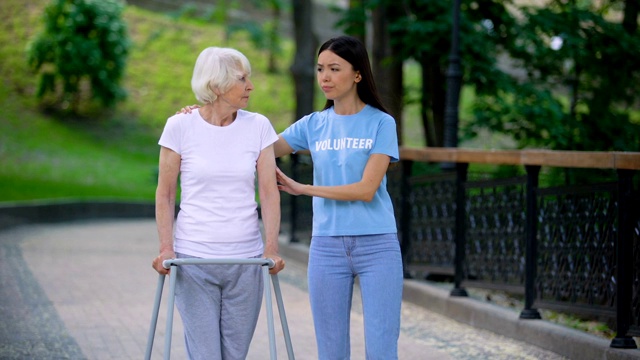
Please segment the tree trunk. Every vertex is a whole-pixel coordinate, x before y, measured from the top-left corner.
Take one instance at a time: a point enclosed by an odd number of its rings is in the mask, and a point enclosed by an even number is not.
[[[293,63],[290,68],[294,81],[296,105],[294,122],[304,116],[313,112],[314,108],[315,70],[315,54],[317,41],[313,32],[312,15],[312,0],[293,0],[293,18],[295,37],[296,51]],[[305,201],[301,197],[289,196],[290,210],[289,218],[290,226],[291,242],[298,242],[296,235],[298,228],[298,209],[299,201]],[[290,175],[295,179],[299,179],[298,168],[299,161],[298,157],[305,155],[290,154]]]
[[[348,33],[352,36],[357,38],[361,41],[366,44],[366,36],[367,38],[366,29],[366,20],[360,22],[355,22],[350,25]],[[364,0],[349,0],[349,8],[351,12],[357,12],[361,19],[366,19],[365,11]]]
[[[422,85],[421,108],[422,121],[425,137],[426,146],[431,147],[442,147],[444,143],[444,117],[446,97],[446,90],[445,85],[446,81],[445,76],[439,65],[439,60],[437,57],[423,56],[420,62],[422,73]]]
[[[271,1],[272,23],[269,29],[268,67],[268,72],[273,74],[278,72],[277,59],[276,61],[277,56],[276,52],[279,50],[280,44],[279,25],[281,14],[281,9],[279,1]]]
[[[622,21],[623,27],[629,34],[633,34],[637,31],[638,25],[637,18],[640,11],[640,0],[625,0],[624,14],[623,23]]]
[[[296,102],[296,112],[294,121],[312,112],[313,110],[315,82],[314,83],[315,56],[315,52],[317,41],[314,36],[312,24],[312,4],[311,0],[293,0],[293,20],[295,28],[295,35],[296,51],[293,63],[290,70],[294,79]]]
[[[392,7],[390,6],[381,5],[373,10],[372,16],[373,30],[372,69],[380,95],[384,104],[396,121],[398,141],[401,146],[403,142],[402,139],[403,130],[402,121],[403,99],[403,64],[391,43],[388,27],[388,19],[391,15]]]

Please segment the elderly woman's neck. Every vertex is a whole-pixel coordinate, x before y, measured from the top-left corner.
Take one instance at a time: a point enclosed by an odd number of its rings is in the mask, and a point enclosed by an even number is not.
[[[236,119],[237,113],[237,109],[228,107],[223,104],[216,101],[216,102],[205,105],[199,109],[201,115],[204,120],[213,125],[222,127],[230,125]]]

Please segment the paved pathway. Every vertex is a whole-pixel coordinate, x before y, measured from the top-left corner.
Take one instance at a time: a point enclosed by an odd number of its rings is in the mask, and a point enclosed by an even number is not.
[[[154,220],[107,220],[47,225],[32,225],[0,232],[0,359],[143,359],[158,276],[149,265],[157,250],[157,238]],[[431,359],[435,360],[466,359],[563,359],[563,357],[533,346],[459,323],[410,303],[403,303],[402,328],[399,344],[400,359]],[[316,359],[316,348],[306,288],[305,264],[287,258],[287,269],[279,276],[296,359]],[[352,359],[364,359],[364,345],[361,310],[355,295],[352,316]],[[266,321],[263,310],[248,359],[269,359]],[[184,351],[179,316],[177,312],[173,332],[172,359],[184,359]],[[162,306],[154,350],[154,359],[162,357],[166,308]],[[279,358],[286,359],[286,352],[275,311]]]

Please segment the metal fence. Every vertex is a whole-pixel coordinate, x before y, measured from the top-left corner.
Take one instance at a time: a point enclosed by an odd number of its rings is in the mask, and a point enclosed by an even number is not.
[[[524,308],[519,316],[523,319],[540,319],[538,307],[607,319],[614,324],[617,334],[610,346],[617,348],[637,348],[632,336],[640,336],[640,192],[639,187],[640,153],[594,153],[535,151],[479,151],[428,148],[424,149],[403,149],[400,164],[388,171],[388,189],[393,199],[407,276],[450,277],[455,284],[451,296],[466,296],[465,286],[506,291],[524,296]],[[311,199],[307,197],[283,197],[283,216],[291,222],[292,241],[309,242],[311,225]],[[540,171],[551,167],[568,171],[575,168],[589,169],[598,180],[585,184],[572,183],[540,185]],[[293,177],[307,183],[312,182],[312,165],[309,157],[289,163]],[[493,172],[469,171],[469,165],[506,165],[521,169],[514,176],[496,177]],[[448,169],[429,174],[417,173],[415,164],[435,162],[447,165],[440,168]]]

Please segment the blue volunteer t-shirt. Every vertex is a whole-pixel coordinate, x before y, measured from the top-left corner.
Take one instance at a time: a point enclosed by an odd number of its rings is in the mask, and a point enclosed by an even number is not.
[[[399,154],[395,120],[389,115],[367,104],[359,113],[351,115],[337,115],[332,107],[320,112],[315,112],[302,118],[285,130],[281,135],[295,151],[310,150],[313,162],[313,184],[321,186],[331,186],[351,184],[361,180],[366,164],[371,154],[384,154],[389,156],[392,162],[398,162]],[[312,235],[317,236],[339,236],[381,234],[397,232],[392,202],[386,188],[387,180],[385,175],[372,201],[368,203],[363,201],[342,201],[313,197],[313,224]]]

